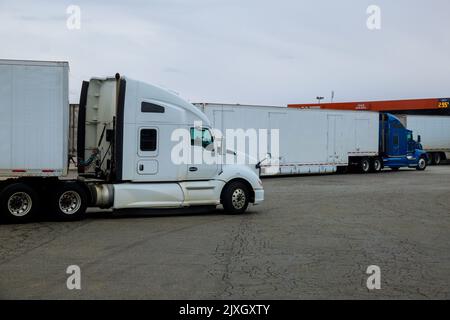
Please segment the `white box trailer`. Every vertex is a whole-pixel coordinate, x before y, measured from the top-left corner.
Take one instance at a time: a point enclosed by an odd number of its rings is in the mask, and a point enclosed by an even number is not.
[[[67,62],[45,62],[0,60],[0,176],[59,176],[67,174],[69,109],[68,92],[68,77],[69,67]]]
[[[450,116],[434,115],[396,115],[406,127],[414,132],[414,134],[421,137],[421,142],[424,150],[429,154],[429,158],[433,164],[440,164],[442,160],[450,159]]]
[[[272,129],[279,129],[279,159],[272,158],[274,151],[270,137],[267,138],[267,152],[271,155],[271,159],[264,160],[261,164],[261,175],[284,175],[334,172],[352,165],[361,165],[361,160],[364,159],[364,165],[371,165],[376,158],[378,162],[379,140],[379,114],[375,112],[341,111],[316,109],[295,109],[283,107],[201,103],[195,104],[209,117],[213,127],[218,129],[225,135],[226,129],[257,129],[267,129],[269,136]],[[236,148],[236,152],[249,153],[248,149]],[[262,160],[266,156],[260,152],[258,160]],[[225,137],[222,144],[226,144]]]
[[[69,135],[68,62],[47,62],[0,60],[0,218],[15,222],[27,221],[44,210],[63,220],[74,220],[83,217],[87,207],[109,208],[114,210],[139,209],[187,208],[210,209],[221,204],[227,213],[244,213],[249,205],[261,203],[264,198],[264,190],[255,168],[251,169],[246,166],[221,164],[217,158],[208,118],[193,105],[167,90],[116,74],[113,78],[96,78],[83,82],[80,99],[77,133],[77,158],[78,176],[73,179],[67,176],[69,163],[68,149]],[[185,158],[173,150],[182,150],[183,154],[201,154],[200,161]],[[175,133],[181,134],[178,140],[171,139]],[[207,163],[204,158],[214,160]]]

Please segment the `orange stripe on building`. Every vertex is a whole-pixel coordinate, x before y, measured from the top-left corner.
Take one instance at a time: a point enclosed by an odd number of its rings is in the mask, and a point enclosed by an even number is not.
[[[399,110],[427,110],[446,109],[450,109],[450,99],[446,98],[434,98],[432,99],[419,99],[397,100],[375,101],[350,102],[336,103],[305,104],[289,104],[288,107],[293,108],[300,108],[304,109],[313,108],[327,109],[346,110],[365,110],[376,111]]]

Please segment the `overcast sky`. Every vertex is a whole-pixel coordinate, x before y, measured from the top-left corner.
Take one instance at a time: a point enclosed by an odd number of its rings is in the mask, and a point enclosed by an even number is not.
[[[70,102],[78,102],[81,81],[94,76],[121,74],[171,89],[192,102],[216,102],[250,104],[279,105],[314,102],[319,94],[329,100],[331,91],[335,90],[335,101],[342,101],[442,97],[450,97],[450,0],[421,1],[365,0],[320,1],[208,0],[89,1],[41,1],[0,0],[0,59],[68,60],[70,64]],[[66,8],[72,4],[81,8],[81,29],[69,30],[66,25],[67,17]],[[366,23],[369,15],[365,12],[372,3],[381,8],[381,30],[368,30]]]

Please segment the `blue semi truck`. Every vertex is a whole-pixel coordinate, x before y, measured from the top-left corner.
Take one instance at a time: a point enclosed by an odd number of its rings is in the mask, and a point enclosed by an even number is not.
[[[389,113],[381,113],[380,111],[378,124],[379,128],[378,135],[372,135],[372,139],[379,139],[378,151],[370,155],[349,155],[348,166],[338,166],[336,171],[341,173],[355,170],[361,173],[378,172],[385,168],[389,168],[394,171],[404,168],[414,168],[420,171],[425,170],[429,161],[427,152],[423,150],[421,143],[421,137],[417,135],[417,142],[413,136],[413,131],[407,129],[397,117]],[[357,134],[365,134],[360,130]]]
[[[363,173],[374,172],[378,172],[385,168],[389,168],[394,171],[404,168],[414,168],[417,170],[422,171],[426,169],[428,162],[428,157],[427,152],[423,150],[421,143],[421,137],[417,136],[417,142],[413,137],[413,132],[405,127],[397,117],[389,113],[379,113],[379,149],[378,156],[364,157],[350,157],[349,161],[349,165]]]
[[[417,141],[414,140],[412,131],[405,128],[399,119],[393,115],[388,113],[380,113],[379,132],[379,154],[383,161],[382,167],[387,167],[393,170],[397,170],[402,167],[416,168],[418,170],[425,170],[428,160],[427,154],[423,149],[421,143],[421,137],[417,136]]]

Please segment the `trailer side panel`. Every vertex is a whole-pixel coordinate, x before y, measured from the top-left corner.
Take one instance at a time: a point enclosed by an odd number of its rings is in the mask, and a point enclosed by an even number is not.
[[[68,64],[64,62],[43,62],[0,60],[0,176],[6,177],[27,176],[59,176],[67,174],[69,109],[68,96]]]

